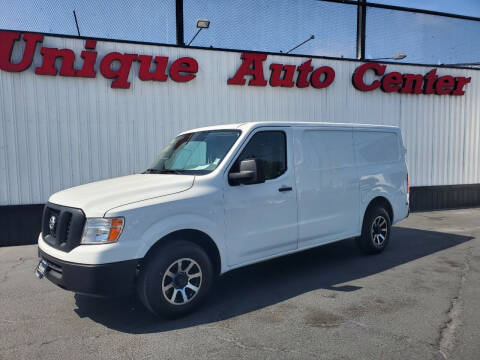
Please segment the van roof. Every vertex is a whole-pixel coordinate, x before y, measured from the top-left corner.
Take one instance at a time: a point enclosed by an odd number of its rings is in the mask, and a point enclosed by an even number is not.
[[[213,130],[239,129],[244,130],[249,130],[260,127],[311,127],[334,128],[348,127],[349,128],[367,128],[373,130],[382,130],[380,129],[399,131],[399,127],[395,126],[380,125],[374,124],[341,123],[315,122],[300,122],[278,121],[263,121],[261,122],[251,122],[228,124],[210,126],[193,129],[183,132],[184,133]]]

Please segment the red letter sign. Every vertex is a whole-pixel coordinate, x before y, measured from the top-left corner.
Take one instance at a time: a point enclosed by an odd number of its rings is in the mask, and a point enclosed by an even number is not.
[[[378,80],[373,81],[370,85],[365,84],[364,80],[364,76],[365,72],[371,69],[373,69],[376,75],[383,75],[387,66],[376,63],[365,63],[356,69],[353,75],[352,80],[354,87],[361,91],[371,91],[377,89],[380,85],[380,81]]]
[[[166,74],[165,74],[168,61],[168,57],[164,57],[156,56],[154,60],[156,64],[156,68],[154,72],[150,72],[150,67],[153,56],[140,55],[139,57],[140,63],[141,61],[139,72],[139,78],[144,81],[152,80],[165,82],[168,78]]]
[[[309,86],[310,84],[307,79],[308,75],[312,70],[313,72],[313,67],[311,66],[311,62],[312,60],[310,59],[299,66],[297,70],[299,74],[298,73],[297,82],[297,87],[301,88],[305,88]]]
[[[296,66],[294,65],[285,65],[273,63],[270,65],[271,73],[269,84],[273,87],[279,87],[277,86],[285,87],[289,87],[289,88],[294,86],[293,77],[295,72]],[[283,71],[284,73],[283,79],[280,78]]]
[[[100,64],[100,71],[104,77],[111,79],[115,79],[110,86],[113,88],[130,88],[130,82],[128,82],[128,78],[131,66],[133,61],[137,59],[137,54],[121,54],[117,52],[113,52],[106,55],[102,60]],[[120,62],[120,67],[116,70],[112,70],[111,67],[112,62],[116,60]]]
[[[11,58],[14,42],[19,39],[21,33],[17,32],[0,31],[0,69],[5,71],[14,72],[18,72],[26,70],[31,65],[37,42],[43,42],[43,35],[39,34],[24,34],[23,38],[26,43],[24,53],[21,61],[16,64],[11,64]]]
[[[57,75],[57,70],[55,67],[55,62],[57,58],[62,58],[62,64],[60,70],[60,76],[76,76],[76,72],[73,67],[75,59],[75,54],[72,50],[68,49],[62,49],[42,47],[40,51],[43,57],[42,67],[36,67],[35,73],[41,75]]]
[[[195,73],[198,72],[198,64],[195,59],[188,57],[182,57],[173,62],[170,68],[170,76],[174,81],[181,82],[187,82],[195,78]],[[186,75],[181,74],[186,72]]]
[[[335,77],[335,73],[334,69],[328,66],[322,66],[314,71],[311,76],[310,82],[314,88],[323,88],[327,87],[334,81]],[[322,75],[325,75],[323,82],[321,79]]]
[[[244,85],[246,81],[245,81],[244,77],[247,75],[252,75],[253,77],[248,84],[250,86],[266,86],[267,82],[264,77],[263,68],[263,62],[268,56],[264,54],[248,53],[243,53],[241,57],[243,61],[240,67],[232,78],[228,79],[227,84],[232,85]]]

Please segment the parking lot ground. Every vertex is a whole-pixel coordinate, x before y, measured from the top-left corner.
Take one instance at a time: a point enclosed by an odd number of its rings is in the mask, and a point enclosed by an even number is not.
[[[208,301],[198,312],[174,321],[153,318],[134,297],[114,300],[90,298],[64,291],[46,280],[37,280],[32,273],[37,262],[36,246],[0,247],[0,359],[225,359],[229,358],[262,359],[480,359],[480,208],[412,214],[394,228],[388,249],[380,255],[366,256],[359,253],[352,239],[233,271],[221,277]]]

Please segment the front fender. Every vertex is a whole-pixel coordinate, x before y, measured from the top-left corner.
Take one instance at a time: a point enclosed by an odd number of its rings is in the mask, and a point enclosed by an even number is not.
[[[176,214],[169,217],[165,218],[149,227],[141,236],[140,246],[137,251],[136,258],[143,258],[152,246],[167,235],[176,231],[189,229],[203,232],[213,240],[217,247],[220,253],[220,257],[224,258],[225,249],[223,236],[221,230],[222,226],[208,218],[197,214],[186,214],[180,215]]]

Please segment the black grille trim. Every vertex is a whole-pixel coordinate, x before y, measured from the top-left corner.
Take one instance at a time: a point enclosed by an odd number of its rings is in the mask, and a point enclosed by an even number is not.
[[[42,223],[42,235],[45,242],[57,249],[63,251],[68,252],[80,245],[81,238],[86,218],[82,210],[77,208],[63,206],[51,203],[47,203],[44,208]],[[49,226],[51,216],[56,216],[56,226],[51,230]]]
[[[47,259],[43,259],[47,264],[50,269],[51,270],[55,271],[61,274],[63,272],[62,267],[62,266],[55,263]]]

